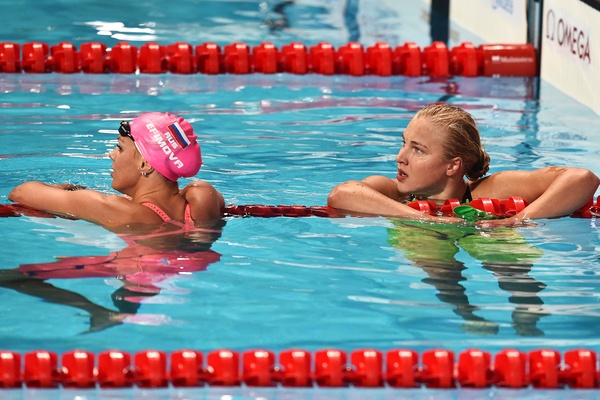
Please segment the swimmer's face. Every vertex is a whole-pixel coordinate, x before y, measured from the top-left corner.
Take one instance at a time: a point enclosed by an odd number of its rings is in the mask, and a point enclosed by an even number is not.
[[[398,189],[401,193],[419,195],[430,197],[443,192],[448,182],[448,175],[450,164],[449,160],[444,156],[443,142],[446,138],[446,133],[438,127],[430,122],[425,116],[411,120],[403,135],[403,145],[396,158],[398,165],[397,181]]]
[[[139,160],[141,157],[132,139],[125,136],[119,136],[117,146],[109,153],[109,157],[113,160],[112,167],[113,171],[111,175],[113,179],[112,183],[112,187],[116,190],[122,193],[128,193],[128,189],[134,185],[139,179],[141,174],[137,167]]]

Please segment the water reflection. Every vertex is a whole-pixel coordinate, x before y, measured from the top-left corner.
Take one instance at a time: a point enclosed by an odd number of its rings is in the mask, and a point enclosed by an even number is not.
[[[523,236],[512,228],[498,228],[487,232],[471,227],[437,224],[430,225],[415,222],[394,220],[394,227],[389,229],[389,243],[396,248],[402,250],[406,258],[410,260],[414,266],[421,268],[427,275],[423,282],[435,287],[440,300],[453,306],[453,312],[464,320],[463,331],[474,334],[487,335],[494,335],[498,333],[498,324],[477,314],[482,308],[470,303],[464,283],[466,279],[462,273],[468,268],[457,256],[461,249],[480,262],[482,267],[491,272],[497,278],[498,286],[509,294],[509,302],[515,305],[511,315],[513,328],[516,334],[524,336],[539,336],[545,334],[537,326],[539,319],[546,314],[543,309],[543,302],[537,294],[547,286],[529,275],[533,264],[543,255],[541,250],[528,244]]]
[[[205,270],[209,265],[220,260],[221,255],[211,249],[212,244],[221,236],[225,221],[219,221],[215,226],[184,230],[168,223],[149,232],[130,234],[120,233],[119,236],[126,242],[127,246],[106,256],[60,257],[55,261],[46,263],[24,264],[17,268],[0,270],[0,286],[27,295],[37,297],[47,302],[73,307],[84,311],[90,315],[90,324],[88,332],[98,331],[127,322],[147,324],[160,324],[169,320],[169,316],[137,314],[142,302],[160,294],[162,287],[179,276]],[[115,309],[110,309],[91,301],[84,295],[55,286],[46,280],[51,279],[67,279],[98,278],[118,278],[122,285],[112,293],[111,298]]]

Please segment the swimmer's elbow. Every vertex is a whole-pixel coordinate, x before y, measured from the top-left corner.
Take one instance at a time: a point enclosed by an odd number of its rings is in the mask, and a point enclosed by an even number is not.
[[[18,203],[20,198],[20,188],[18,187],[16,187],[9,193],[8,198],[10,201]]]
[[[25,203],[28,197],[28,195],[31,191],[30,186],[36,182],[26,182],[20,185],[19,185],[12,190],[8,196],[9,200],[16,203]]]
[[[588,177],[587,178],[590,182],[590,186],[594,187],[596,190],[600,185],[600,178],[595,174],[591,171],[587,170],[586,169]]]
[[[356,186],[361,183],[357,181],[348,181],[338,185],[332,189],[328,196],[327,201],[328,206],[335,208],[343,209],[347,200],[351,194],[351,193],[356,191]]]
[[[331,190],[328,196],[327,201],[327,205],[335,208],[337,203],[340,196],[338,187],[336,187],[332,190]]]
[[[590,191],[592,195],[594,194],[600,185],[600,178],[595,174],[591,171],[586,169],[577,169],[577,179],[576,179],[578,186],[579,186]]]
[[[588,169],[573,167],[547,167],[541,170],[549,174],[552,178],[547,184],[549,187],[554,182],[570,192],[578,193],[578,195],[587,197],[593,195],[600,185],[600,178],[594,173]]]

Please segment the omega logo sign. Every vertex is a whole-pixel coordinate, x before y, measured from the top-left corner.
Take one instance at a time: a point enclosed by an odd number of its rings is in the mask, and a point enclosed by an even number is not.
[[[590,41],[588,31],[584,30],[576,25],[572,22],[562,17],[557,17],[554,11],[551,8],[546,15],[546,28],[545,37],[550,41],[555,42],[561,47],[565,48],[582,61],[587,61],[588,64],[591,64]]]

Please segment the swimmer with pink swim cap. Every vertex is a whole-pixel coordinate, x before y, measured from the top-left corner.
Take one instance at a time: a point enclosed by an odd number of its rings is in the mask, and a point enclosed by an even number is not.
[[[197,136],[191,124],[183,118],[170,113],[150,112],[140,115],[129,122],[123,121],[118,129],[119,134],[117,146],[109,154],[112,164],[112,187],[126,196],[117,196],[86,189],[82,186],[70,184],[51,185],[36,181],[26,182],[16,187],[9,195],[9,199],[31,208],[90,221],[119,232],[168,223],[190,227],[201,225],[207,227],[221,219],[224,207],[224,197],[209,183],[198,180],[193,181],[180,191],[177,182],[179,178],[192,178],[198,173],[202,164],[201,151]]]
[[[178,186],[178,178],[193,178],[199,171],[202,163],[200,146],[192,125],[183,118],[169,113],[152,112],[141,115],[129,122],[121,122],[115,148],[110,152],[112,188],[125,195],[106,194],[68,183],[53,185],[35,181],[26,182],[16,187],[9,195],[9,199],[34,209],[93,222],[119,234],[128,247],[105,256],[77,257],[62,257],[52,262],[23,265],[16,269],[2,271],[0,275],[0,287],[5,287],[52,302],[79,308],[90,313],[90,330],[99,330],[138,318],[136,314],[141,299],[158,294],[160,289],[157,283],[176,278],[179,274],[204,270],[211,263],[219,261],[220,255],[209,248],[218,237],[224,224],[222,213],[224,206],[223,196],[208,182],[194,180],[181,191]],[[124,283],[112,296],[117,312],[93,303],[82,295],[53,286],[46,279],[100,277],[115,277]]]
[[[197,136],[194,132],[192,126],[183,118],[167,113],[152,112],[141,115],[130,122],[122,122],[119,130],[120,134],[132,138],[138,150],[147,162],[163,176],[172,181],[176,181],[181,177],[191,177],[197,174],[202,164],[200,147],[197,141]]]

